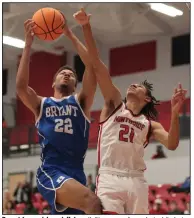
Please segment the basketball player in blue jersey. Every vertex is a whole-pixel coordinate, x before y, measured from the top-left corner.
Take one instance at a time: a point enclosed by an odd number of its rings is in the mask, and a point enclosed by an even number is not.
[[[93,69],[89,61],[87,51],[83,44],[81,43],[67,26],[64,27],[64,33],[72,42],[86,67],[86,70],[83,77],[82,87],[80,92],[74,95],[77,83],[76,73],[71,68],[66,66],[59,69],[54,77],[52,86],[54,90],[54,97],[44,97],[40,96],[28,85],[29,81],[29,72],[30,52],[34,36],[33,29],[35,25],[32,20],[27,20],[24,25],[25,27],[25,45],[18,70],[16,81],[17,93],[22,101],[34,114],[39,135],[39,139],[42,149],[41,159],[42,163],[37,172],[37,185],[40,192],[48,202],[52,208],[52,214],[101,214],[102,208],[99,198],[91,191],[86,186],[86,180],[83,168],[83,164],[88,144],[88,140],[90,121],[90,110],[93,100],[96,88],[96,79],[94,75]],[[44,73],[46,78],[46,72],[41,72]]]

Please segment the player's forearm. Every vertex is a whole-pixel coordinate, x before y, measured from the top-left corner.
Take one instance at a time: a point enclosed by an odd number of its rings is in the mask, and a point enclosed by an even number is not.
[[[113,85],[107,66],[101,61],[96,45],[92,32],[90,24],[89,23],[83,26],[83,28],[84,36],[86,44],[87,49],[91,60],[94,71],[96,75],[97,81],[98,83],[105,100],[105,102],[108,102],[113,101],[116,107],[117,105],[121,103],[121,95],[118,89]]]
[[[70,29],[66,35],[71,41],[73,44],[78,54],[81,58],[83,62],[86,67],[90,67],[91,65],[90,61],[89,60],[89,55],[86,48],[83,44],[74,34]]]
[[[98,51],[95,40],[92,33],[91,26],[89,23],[87,24],[83,26],[82,25],[85,40],[86,44],[86,46],[88,50],[90,57],[91,61],[92,59],[92,63],[95,67],[95,65],[98,65],[98,63],[100,60],[99,56]]]
[[[168,138],[168,149],[170,150],[174,150],[178,147],[179,141],[180,131],[179,116],[178,114],[174,114],[172,113],[171,117],[171,121],[169,133]]]
[[[28,87],[29,81],[29,69],[30,57],[30,53],[31,47],[29,46],[25,46],[25,48],[23,50],[22,56],[20,62],[16,78],[16,86],[17,90],[22,89],[26,89]]]

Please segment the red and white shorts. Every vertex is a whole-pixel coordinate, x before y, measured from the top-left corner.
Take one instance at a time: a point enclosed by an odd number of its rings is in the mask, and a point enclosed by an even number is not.
[[[103,174],[105,173],[101,174],[97,177],[97,185],[96,192],[97,196],[101,199],[104,209],[104,212],[108,214],[149,214],[148,205],[148,185],[143,175],[141,176],[133,177],[129,177],[110,174]]]

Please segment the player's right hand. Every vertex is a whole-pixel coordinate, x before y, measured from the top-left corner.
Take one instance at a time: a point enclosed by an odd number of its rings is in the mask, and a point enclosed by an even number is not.
[[[34,34],[33,30],[36,26],[33,20],[32,19],[28,19],[28,20],[24,22],[25,34],[25,42],[26,46],[31,46],[33,41],[34,35]]]
[[[92,14],[88,14],[88,16],[82,7],[81,10],[75,13],[73,16],[76,20],[78,24],[82,25],[83,26],[89,23],[89,22],[91,15]]]

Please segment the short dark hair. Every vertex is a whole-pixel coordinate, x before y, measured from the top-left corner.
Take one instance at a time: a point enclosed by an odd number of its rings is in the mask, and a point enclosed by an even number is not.
[[[147,96],[150,97],[151,101],[146,104],[141,111],[141,113],[148,117],[148,119],[156,120],[158,116],[158,112],[156,108],[155,107],[155,106],[160,104],[160,101],[156,100],[156,99],[152,94],[153,88],[153,84],[150,83],[146,80],[141,83],[146,89],[147,91]]]
[[[88,178],[91,178],[92,180],[92,174],[90,174],[89,173]]]
[[[75,76],[76,80],[76,82],[75,86],[77,86],[78,80],[77,74],[75,70],[71,67],[67,65],[60,67],[59,69],[55,74],[53,78],[53,82],[55,82],[57,76],[61,71],[65,70],[69,70],[73,72]]]

